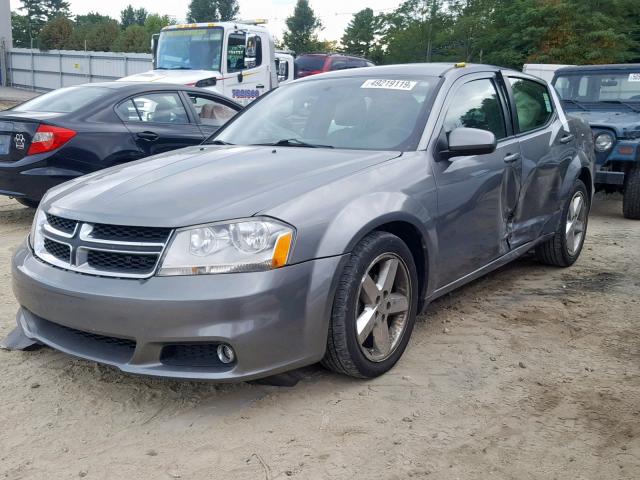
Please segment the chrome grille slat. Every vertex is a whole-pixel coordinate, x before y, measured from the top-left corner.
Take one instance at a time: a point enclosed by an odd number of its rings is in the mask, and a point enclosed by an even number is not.
[[[135,227],[99,224],[77,221],[46,214],[46,221],[42,227],[41,234],[43,238],[42,244],[35,248],[37,257],[50,264],[68,270],[92,275],[125,278],[148,278],[154,274],[171,235],[173,229],[153,227]],[[116,235],[122,233],[122,238]]]

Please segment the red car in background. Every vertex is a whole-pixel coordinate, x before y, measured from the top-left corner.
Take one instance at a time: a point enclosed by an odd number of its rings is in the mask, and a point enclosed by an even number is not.
[[[302,54],[295,59],[295,78],[300,78],[331,71],[342,70],[356,68],[376,66],[374,63],[364,58],[339,54],[313,53],[309,54]]]

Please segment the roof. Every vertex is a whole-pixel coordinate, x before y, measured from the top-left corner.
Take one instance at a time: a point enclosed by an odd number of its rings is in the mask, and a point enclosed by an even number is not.
[[[630,63],[628,64],[615,64],[593,65],[572,66],[568,67],[564,67],[557,70],[556,69],[556,73],[569,73],[591,71],[608,71],[615,70],[628,71],[626,70],[640,71],[640,64],[636,63]]]
[[[499,67],[489,65],[457,63],[413,63],[409,64],[390,65],[341,70],[305,77],[296,81],[312,81],[325,78],[333,77],[364,77],[396,76],[433,77],[442,77],[449,74],[458,75],[480,72],[495,71],[506,70]],[[528,75],[521,72],[516,72],[520,75]]]
[[[210,22],[190,23],[170,25],[163,27],[161,31],[199,28],[213,28],[217,27],[236,28],[241,28],[239,29],[248,28],[266,30],[265,25],[266,21],[242,21],[231,21],[229,22]]]

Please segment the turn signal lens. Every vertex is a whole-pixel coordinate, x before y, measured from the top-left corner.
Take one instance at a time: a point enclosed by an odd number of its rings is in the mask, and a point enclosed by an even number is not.
[[[288,232],[283,234],[278,238],[274,249],[274,253],[272,259],[272,268],[279,268],[285,266],[287,262],[292,241],[292,232]]]
[[[60,147],[66,143],[77,134],[77,132],[69,129],[42,124],[38,128],[31,142],[27,155],[32,155],[52,151]]]

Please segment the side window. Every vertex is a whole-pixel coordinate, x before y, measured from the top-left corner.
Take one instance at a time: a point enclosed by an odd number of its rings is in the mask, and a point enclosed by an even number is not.
[[[365,60],[354,58],[350,58],[348,62],[348,68],[358,68],[365,67],[367,66],[367,62]]]
[[[227,72],[236,72],[245,69],[246,41],[246,35],[243,33],[233,33],[229,35],[227,50]]]
[[[338,57],[332,59],[330,69],[332,71],[343,70],[348,68],[348,63],[346,58],[342,58]]]
[[[447,134],[459,127],[476,128],[491,131],[498,140],[506,137],[506,129],[503,108],[494,83],[489,79],[481,79],[466,83],[455,93],[446,115],[443,127]]]
[[[189,93],[188,95],[199,117],[202,124],[215,126],[219,127],[223,125],[234,116],[235,116],[237,112],[228,106],[221,103],[212,98]]]
[[[156,123],[189,124],[188,116],[183,104],[177,93],[153,93],[151,94],[143,94],[120,104],[116,109],[117,113],[123,121],[130,122],[149,122]]]
[[[511,85],[516,106],[516,111],[520,133],[536,129],[545,126],[553,115],[553,110],[552,101],[547,88],[542,84],[534,81],[512,77],[510,77],[509,81]]]

